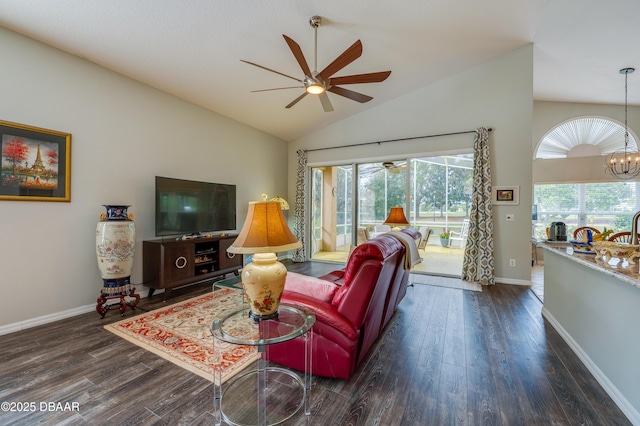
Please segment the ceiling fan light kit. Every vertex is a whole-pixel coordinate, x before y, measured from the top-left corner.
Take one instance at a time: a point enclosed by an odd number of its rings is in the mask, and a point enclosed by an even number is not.
[[[320,81],[317,77],[313,79],[305,77],[305,91],[309,94],[318,95],[324,93],[326,90],[324,82]]]
[[[325,88],[320,84],[315,83],[306,87],[306,89],[305,89],[308,94],[317,95],[321,94],[325,92]]]
[[[314,67],[312,72],[299,45],[291,38],[283,34],[285,40],[304,74],[303,78],[299,79],[252,62],[244,60],[241,61],[297,81],[303,86],[286,87],[257,90],[253,92],[258,92],[299,88],[303,88],[304,92],[285,107],[291,108],[308,94],[318,96],[324,111],[329,112],[334,110],[327,93],[328,92],[362,103],[370,101],[372,97],[342,87],[338,85],[373,83],[385,81],[392,71],[386,71],[353,75],[336,77],[332,78],[334,74],[338,72],[357,59],[362,55],[362,44],[359,39],[354,43],[325,68],[321,71],[317,72],[317,30],[322,22],[321,16],[313,16],[308,22],[315,32]]]

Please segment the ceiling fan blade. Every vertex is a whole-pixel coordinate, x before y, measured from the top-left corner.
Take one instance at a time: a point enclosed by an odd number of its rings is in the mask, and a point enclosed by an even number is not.
[[[323,70],[318,74],[322,79],[326,81],[328,79],[334,74],[342,69],[361,56],[362,52],[362,44],[360,40],[358,40],[347,49]]]
[[[280,75],[294,80],[303,83],[303,80],[293,77],[263,66],[255,63],[244,60],[240,60],[243,62],[263,69]]]
[[[319,98],[323,107],[324,112],[330,112],[334,111],[334,109],[326,92],[326,91],[319,95]]]
[[[346,89],[337,86],[333,86],[328,89],[328,91],[347,98],[361,103],[365,103],[373,99],[373,97],[359,93]]]
[[[290,87],[283,87],[277,88],[265,89],[255,90],[251,91],[251,93],[264,92],[268,91],[272,91],[288,89],[304,89],[304,86],[292,86]]]
[[[292,107],[307,95],[307,94],[306,90],[305,92],[286,106],[287,109]]]
[[[312,77],[312,74],[300,47],[294,40],[285,35],[283,35],[284,38],[305,75],[306,76]]]
[[[382,72],[378,72],[346,76],[331,78],[330,80],[330,84],[339,85],[349,84],[372,83],[382,82],[388,78],[392,71],[384,71]]]

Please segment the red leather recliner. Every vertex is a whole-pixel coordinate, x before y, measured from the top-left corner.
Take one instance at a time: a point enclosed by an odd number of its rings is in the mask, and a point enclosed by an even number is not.
[[[295,286],[295,291],[285,288],[282,299],[283,303],[296,305],[309,310],[317,316],[312,335],[312,350],[313,374],[337,378],[347,378],[351,376],[394,313],[399,302],[405,294],[409,272],[404,266],[405,246],[396,238],[387,234],[383,234],[356,247],[344,269],[335,271],[320,278],[324,287],[336,284],[332,295],[323,298],[299,285]],[[290,341],[274,345],[269,345],[266,349],[267,359],[298,370],[304,370],[304,340],[298,338]],[[310,281],[309,286],[315,285]]]

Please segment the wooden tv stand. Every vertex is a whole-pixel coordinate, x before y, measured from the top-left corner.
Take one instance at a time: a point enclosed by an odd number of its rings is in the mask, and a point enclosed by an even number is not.
[[[170,296],[172,289],[183,286],[206,281],[228,273],[233,273],[238,275],[243,263],[243,256],[227,253],[226,249],[236,240],[237,234],[227,234],[223,236],[203,237],[188,239],[167,238],[143,241],[143,285],[149,287],[149,297],[151,297],[156,289],[165,289],[163,300],[165,300]]]

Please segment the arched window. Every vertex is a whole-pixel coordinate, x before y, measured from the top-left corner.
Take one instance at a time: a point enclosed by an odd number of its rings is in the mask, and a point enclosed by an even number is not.
[[[624,138],[625,130],[624,125],[610,119],[599,117],[581,117],[567,121],[555,127],[545,134],[540,141],[536,150],[535,159],[545,159],[592,156],[606,155],[624,147]],[[629,128],[629,148],[637,149],[636,136]]]
[[[613,229],[617,232],[631,230],[631,218],[636,211],[640,210],[640,182],[611,180],[611,182],[582,182],[555,184],[534,184],[534,204],[537,210],[537,218],[533,220],[535,237],[546,239],[545,229],[554,221],[561,221],[567,224],[570,239],[575,228],[582,226],[589,226],[601,229]],[[535,159],[553,159],[602,156],[623,148],[625,129],[624,125],[610,119],[599,117],[582,117],[566,121],[547,132],[539,142],[535,155]],[[629,129],[629,148],[637,150],[637,136]]]

